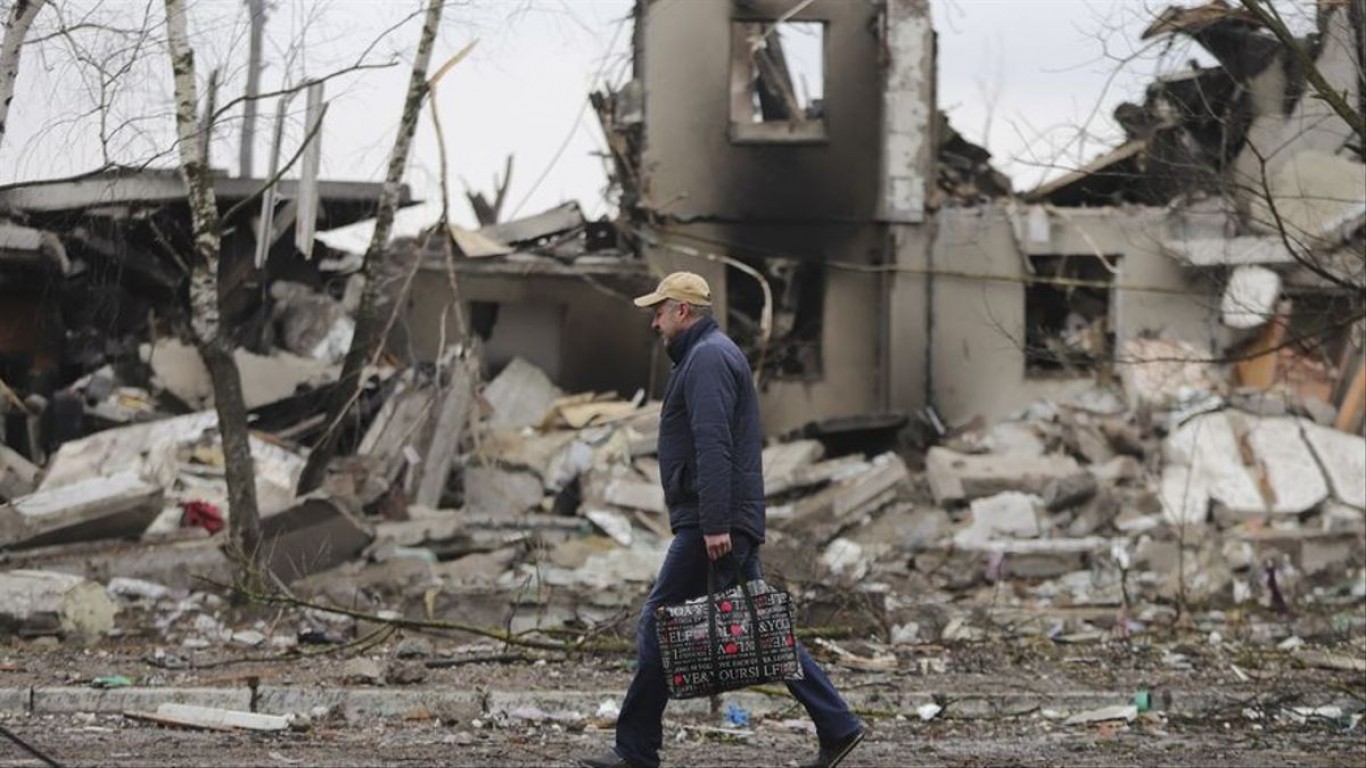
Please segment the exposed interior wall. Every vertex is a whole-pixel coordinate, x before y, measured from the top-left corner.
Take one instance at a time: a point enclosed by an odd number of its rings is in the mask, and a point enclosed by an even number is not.
[[[882,305],[878,279],[874,274],[832,270],[828,274],[822,335],[823,355],[823,375],[816,381],[775,380],[767,382],[761,392],[761,410],[766,431],[771,434],[783,433],[812,421],[880,411],[878,346],[875,342],[879,311]]]
[[[827,269],[822,316],[822,374],[814,380],[767,380],[761,392],[761,413],[767,434],[780,434],[815,420],[880,411],[878,346],[877,339],[879,314],[884,306],[880,277],[874,273]],[[678,270],[696,271],[709,281],[718,318],[725,316],[728,277],[722,263],[658,247],[649,251],[652,269],[660,274]],[[870,228],[847,251],[858,253],[879,247],[879,232]],[[670,366],[666,354],[658,356],[653,396],[661,396]]]
[[[514,353],[542,366],[561,388],[568,392],[614,391],[627,398],[649,386],[655,341],[649,326],[649,317],[630,303],[629,297],[642,290],[636,278],[614,287],[623,297],[609,297],[584,280],[573,276],[526,275],[490,275],[461,273],[459,287],[467,319],[473,302],[502,303],[507,309],[487,341],[486,358],[492,367],[504,364]],[[422,361],[434,360],[439,352],[442,312],[452,303],[448,281],[442,271],[423,269],[413,283],[406,318],[408,340],[413,356]]]
[[[1124,339],[1146,334],[1168,334],[1218,350],[1228,339],[1218,320],[1219,286],[1201,286],[1199,278],[1162,253],[1159,245],[1169,229],[1168,213],[1158,208],[1067,209],[1064,216],[1049,214],[1046,227],[1025,232],[1017,244],[1009,214],[996,207],[978,209],[950,209],[937,213],[937,231],[932,258],[936,269],[1006,279],[998,280],[937,274],[933,278],[934,325],[931,334],[935,404],[946,421],[961,422],[979,414],[989,420],[1003,418],[1041,398],[1063,398],[1094,385],[1094,376],[1027,376],[1025,354],[1025,261],[1031,255],[1119,256],[1110,309],[1118,348]],[[1176,292],[1150,291],[1139,288],[1157,288]]]

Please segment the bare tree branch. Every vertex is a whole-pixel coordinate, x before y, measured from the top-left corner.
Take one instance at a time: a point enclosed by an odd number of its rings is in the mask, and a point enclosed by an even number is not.
[[[306,80],[296,85],[272,91],[259,93],[254,96],[239,96],[227,102],[213,113],[211,122],[215,122],[225,114],[231,111],[234,107],[247,101],[268,99],[286,95],[291,95],[305,90],[313,85],[323,83],[340,76],[364,70],[385,69],[398,65],[397,60],[380,64],[357,63],[316,78]]]

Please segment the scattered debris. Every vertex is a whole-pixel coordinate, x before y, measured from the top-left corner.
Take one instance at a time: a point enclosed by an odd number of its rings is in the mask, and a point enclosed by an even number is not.
[[[1280,136],[1289,121],[1334,135],[1293,65],[1270,65],[1279,44],[1256,26],[1235,47],[1215,45],[1204,21],[1227,30],[1231,9],[1217,5],[1165,12],[1145,35],[1192,35],[1220,64],[1163,77],[1115,115],[1125,142],[1018,201],[986,151],[952,130],[942,112],[925,174],[890,181],[932,212],[1003,198],[1014,247],[998,249],[1023,282],[1024,370],[1040,400],[1002,420],[956,418],[991,404],[956,396],[954,420],[936,411],[859,413],[836,393],[807,426],[770,436],[762,457],[770,523],[765,564],[802,595],[803,626],[855,626],[854,640],[810,643],[845,667],[877,672],[955,674],[973,659],[941,647],[1023,637],[1078,651],[1191,620],[1203,653],[1246,642],[1278,647],[1307,673],[1364,671],[1359,655],[1314,647],[1326,637],[1359,637],[1366,586],[1366,443],[1361,436],[1366,370],[1354,332],[1304,333],[1327,298],[1357,301],[1362,228],[1364,167],[1341,135],[1286,144],[1267,161],[1264,196],[1246,197],[1250,136]],[[180,267],[157,256],[158,226],[181,214],[124,198],[72,211],[29,211],[43,229],[0,223],[0,271],[41,269],[60,286],[61,307],[6,292],[0,302],[0,341],[22,345],[0,384],[0,544],[11,571],[0,573],[0,635],[93,639],[134,630],[166,647],[141,657],[158,670],[184,669],[205,651],[259,654],[385,640],[373,618],[421,617],[556,641],[576,633],[608,639],[650,586],[671,535],[656,453],[661,370],[643,342],[622,362],[616,345],[570,353],[558,335],[615,327],[609,309],[661,264],[639,219],[700,216],[675,199],[670,212],[646,211],[649,169],[642,163],[643,84],[636,80],[615,94],[593,94],[623,195],[621,221],[588,222],[575,204],[499,223],[500,200],[481,203],[481,230],[402,225],[393,253],[422,258],[414,294],[455,284],[481,292],[411,301],[441,312],[394,325],[392,343],[363,371],[353,407],[334,425],[324,416],[356,326],[365,227],[319,235],[320,259],[246,272],[225,288],[224,306],[252,433],[263,560],[277,587],[372,618],[300,609],[296,625],[246,619],[200,589],[232,570],[223,552],[233,522],[209,374],[187,331]],[[754,361],[764,398],[845,382],[842,366],[887,363],[886,353],[837,356],[846,325],[825,325],[850,303],[819,258],[754,258],[726,280],[727,325]],[[1084,235],[1096,259],[1074,259],[1055,237],[1071,206],[1118,203],[1169,207],[1148,251],[1124,253],[1123,269]],[[392,650],[351,658],[329,683],[407,687],[468,658],[405,636]],[[1119,295],[1157,268],[1208,290],[1203,325],[1113,326],[1120,314],[1166,318]],[[404,716],[488,726],[577,728],[615,721],[621,704],[604,699],[592,717],[555,708],[552,697],[480,718],[442,716],[434,703],[407,708]],[[209,730],[307,728],[329,709],[302,718],[168,704],[130,717]],[[309,443],[334,429],[342,447],[321,488],[300,498],[296,486]],[[688,726],[682,738],[750,738],[764,711],[743,698],[726,702],[722,728]],[[1074,714],[1064,722],[1117,728],[1162,705],[1161,691],[1141,689],[1130,704]],[[764,128],[822,131],[830,100]],[[580,386],[584,366],[637,371],[639,381]],[[1342,720],[1341,706],[1282,709],[1292,721]],[[559,314],[569,284],[588,294],[586,318]],[[960,705],[940,698],[914,709],[925,723]],[[121,307],[117,321],[92,310],[96,290]],[[1169,669],[1189,669],[1194,650],[1159,657]],[[1264,679],[1240,658],[1236,681]],[[914,388],[889,379],[873,388],[882,393]],[[128,677],[100,675],[98,686],[126,686]],[[1339,4],[1324,3],[1324,19],[1341,23]],[[42,312],[55,320],[40,334],[30,320]],[[947,356],[932,335],[926,360]],[[798,399],[764,413],[801,412]],[[429,353],[412,351],[433,327]],[[1280,217],[1294,233],[1267,230]],[[1325,41],[1316,56],[1343,53]]]
[[[248,730],[253,731],[283,731],[290,727],[289,717],[283,716],[174,703],[162,703],[155,712],[127,711],[123,714],[129,718],[169,726],[218,731]]]
[[[362,525],[353,512],[348,511],[339,499],[317,497],[306,499],[295,507],[263,519],[261,526],[261,540],[267,566],[283,583],[288,584],[311,574],[320,572],[352,560],[372,542],[373,536]]]
[[[45,635],[69,636],[94,641],[113,628],[117,608],[101,585],[74,574],[29,570],[14,570],[0,573],[0,633],[29,637]]]
[[[1064,725],[1077,725],[1119,720],[1131,722],[1138,718],[1138,707],[1134,705],[1117,705],[1075,714],[1069,717],[1064,721]]]

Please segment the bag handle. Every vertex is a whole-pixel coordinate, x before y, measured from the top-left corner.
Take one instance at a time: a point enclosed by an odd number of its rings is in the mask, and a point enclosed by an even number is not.
[[[714,673],[720,670],[719,658],[716,653],[720,642],[717,633],[715,588],[716,570],[716,561],[709,561],[707,572],[708,614],[708,628],[710,643],[709,653],[712,669]],[[760,667],[760,679],[767,664],[762,642],[762,635],[758,630],[758,614],[750,590],[740,570],[740,564],[736,561],[736,578],[751,618],[752,631],[756,649],[756,653]],[[713,688],[719,688],[719,681],[713,680]],[[723,556],[734,559],[733,552]]]

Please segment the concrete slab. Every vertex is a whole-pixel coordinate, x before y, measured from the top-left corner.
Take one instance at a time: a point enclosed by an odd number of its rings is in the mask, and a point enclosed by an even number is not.
[[[878,506],[875,501],[909,480],[909,471],[902,459],[893,453],[887,453],[873,458],[872,469],[843,481],[834,487],[842,489],[833,509],[836,518],[847,518],[855,512],[874,509]]]
[[[1307,420],[1299,420],[1304,436],[1323,469],[1335,499],[1344,504],[1360,509],[1366,509],[1366,439],[1316,424]]]
[[[489,427],[497,429],[530,427],[540,424],[550,405],[562,394],[545,373],[533,364],[521,358],[514,358],[485,388],[483,395],[493,409],[493,413],[486,422]]]
[[[31,493],[36,486],[41,475],[41,469],[4,444],[0,444],[0,500],[11,499]]]
[[[1040,535],[1039,514],[1043,504],[1038,496],[1011,491],[971,501],[972,524],[955,535],[954,540],[960,546],[979,544],[998,538],[1032,538]]]
[[[820,460],[824,454],[824,446],[817,440],[801,440],[796,442],[778,444],[767,447],[763,450],[762,463],[766,495],[773,495],[791,487],[791,478],[799,470]]]
[[[639,509],[667,516],[668,511],[663,490],[660,485],[619,478],[609,481],[604,490],[604,499],[613,505],[634,509]]]
[[[1163,241],[1162,246],[1164,252],[1175,260],[1188,266],[1203,267],[1269,264],[1289,264],[1294,262],[1294,257],[1280,237],[1250,237],[1212,238]]]
[[[1039,457],[1045,455],[1046,447],[1042,439],[1031,425],[1026,423],[1006,421],[998,423],[990,428],[983,439],[983,443],[991,454],[1016,456]]]
[[[449,380],[436,408],[437,416],[430,442],[422,453],[420,465],[413,470],[418,473],[417,491],[413,498],[417,504],[434,507],[439,506],[470,418],[471,406],[474,401],[474,390],[478,377],[478,358],[472,355],[461,357],[457,347],[453,347],[451,352],[442,358],[442,364],[450,363]]]
[[[1236,267],[1230,276],[1221,301],[1221,318],[1226,326],[1237,329],[1249,329],[1261,326],[1273,316],[1281,291],[1281,280],[1280,275],[1264,267],[1253,265]]]
[[[53,686],[33,688],[32,709],[33,714],[49,714],[87,712],[100,713],[120,713],[126,710],[155,711],[162,703],[177,703],[237,710],[250,710],[252,699],[250,688],[163,688],[133,687],[103,690],[86,687]]]
[[[340,373],[340,366],[332,365],[327,361],[281,352],[266,356],[240,349],[233,352],[241,375],[243,399],[249,411],[294,395],[302,387],[319,387],[335,381]],[[207,409],[213,406],[212,388],[209,375],[196,348],[174,339],[160,341],[155,347],[142,344],[138,354],[152,369],[155,384],[164,389],[193,409]]]
[[[160,486],[147,482],[131,471],[110,476],[95,476],[58,487],[44,487],[7,505],[0,505],[0,543],[9,548],[22,549],[74,542],[121,538],[138,538],[163,510],[163,491]]]
[[[865,470],[841,479],[818,492],[799,499],[792,504],[790,513],[780,524],[788,528],[807,526],[807,534],[814,539],[822,540],[862,514],[874,511],[895,498],[901,485],[909,479],[908,469],[900,458],[892,454],[884,454],[874,459]],[[835,530],[823,532],[809,526],[822,526]]]
[[[1313,508],[1329,496],[1329,489],[1314,455],[1304,440],[1299,420],[1285,417],[1259,419],[1240,414],[1230,417],[1241,420],[1247,435],[1247,442],[1257,463],[1256,474],[1264,478],[1265,498],[1270,512],[1277,514],[1298,514]]]
[[[304,577],[352,560],[372,542],[372,534],[359,521],[359,516],[334,499],[317,497],[307,499],[293,508],[264,519],[261,524],[261,541],[271,570],[286,584]]]
[[[472,511],[502,517],[516,516],[538,506],[545,494],[542,481],[535,475],[529,472],[507,470],[495,467],[471,466],[464,471],[465,509]]]
[[[78,637],[90,641],[97,640],[113,628],[117,608],[102,585],[73,574],[34,570],[15,570],[0,573],[0,633],[24,636],[52,635]]]
[[[162,420],[111,429],[63,444],[49,463],[40,488],[53,488],[96,477],[106,477],[122,472],[134,472],[144,479],[164,488],[173,485],[178,467],[176,453],[179,446],[196,442],[208,431],[217,426],[217,414],[211,410]]]
[[[1167,465],[1163,470],[1159,488],[1159,495],[1164,517],[1174,526],[1203,524],[1207,520],[1209,511],[1209,491],[1203,480],[1194,477],[1190,467],[1179,465]]]
[[[1215,412],[1193,418],[1173,433],[1163,445],[1168,464],[1189,467],[1191,492],[1197,494],[1196,488],[1204,488],[1211,499],[1218,501],[1237,514],[1256,515],[1270,511],[1256,480],[1243,461],[1243,447],[1226,412]],[[1180,509],[1181,505],[1174,505],[1172,509]]]
[[[322,706],[336,709],[350,722],[401,717],[422,708],[443,719],[466,722],[485,713],[480,695],[471,690],[455,690],[404,689],[264,686],[257,689],[257,711],[286,715],[291,712],[309,712],[313,707]]]
[[[202,586],[200,579],[229,584],[235,571],[216,541],[208,539],[195,539],[188,541],[161,543],[148,543],[109,541],[62,545],[40,549],[11,553],[9,563],[10,567],[59,571],[81,575],[98,582],[106,582],[117,576],[149,580],[172,588],[191,590]]]
[[[1262,563],[1284,553],[1300,571],[1310,575],[1327,572],[1343,575],[1353,568],[1360,566],[1366,558],[1366,542],[1358,531],[1331,531],[1296,529],[1285,530],[1263,529],[1237,534],[1237,541],[1246,542],[1252,546],[1251,562]]]
[[[20,714],[29,712],[32,694],[32,689],[28,687],[21,688],[0,688],[0,714]]]
[[[1068,477],[1082,472],[1080,465],[1069,456],[1051,455],[1041,457],[994,455],[966,455],[935,446],[929,452],[926,459],[926,473],[937,503],[954,503],[997,494],[1006,491],[1038,493],[1052,480]]]
[[[765,481],[765,490],[767,495],[780,494],[826,483],[839,482],[855,477],[867,472],[872,468],[872,464],[860,455],[849,455],[834,459],[818,462],[799,468],[789,475]]]
[[[1273,231],[1277,223],[1282,224],[1292,239],[1307,239],[1319,245],[1334,246],[1346,238],[1366,213],[1366,166],[1347,158],[1317,150],[1297,152],[1286,161],[1270,180],[1270,197],[1275,201],[1276,209],[1273,213],[1266,195],[1251,195],[1252,211],[1251,220],[1264,230]]]
[[[156,722],[172,725],[215,730],[238,729],[257,731],[283,731],[289,727],[289,722],[285,717],[238,710],[173,703],[162,703],[157,709],[156,713],[148,718]]]

